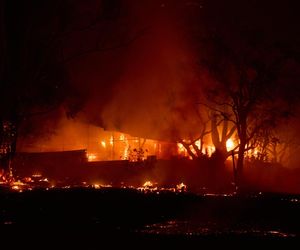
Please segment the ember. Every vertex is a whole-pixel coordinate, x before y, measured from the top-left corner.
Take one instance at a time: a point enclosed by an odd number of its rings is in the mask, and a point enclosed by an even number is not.
[[[152,188],[153,187],[153,183],[150,181],[146,181],[143,185],[143,187],[148,188]]]
[[[176,186],[177,191],[182,192],[186,191],[187,190],[187,186],[183,183],[181,183],[177,185]]]
[[[94,154],[91,153],[87,154],[87,157],[88,161],[96,161],[97,160],[97,156]]]

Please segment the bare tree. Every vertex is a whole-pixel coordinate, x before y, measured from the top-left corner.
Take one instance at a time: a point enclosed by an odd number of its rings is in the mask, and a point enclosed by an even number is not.
[[[274,57],[270,51],[268,51],[269,55],[265,55],[267,59],[258,56],[254,49],[259,51],[263,54],[262,48],[253,48],[249,47],[243,48],[245,54],[240,54],[236,48],[228,46],[224,40],[220,37],[216,36],[209,43],[214,54],[202,61],[202,69],[206,70],[214,80],[215,84],[206,88],[208,102],[208,106],[226,120],[232,122],[236,128],[239,141],[237,167],[237,172],[240,185],[242,182],[244,156],[246,151],[255,146],[258,135],[263,130],[269,129],[276,126],[277,121],[289,115],[288,111],[290,107],[284,98],[281,94],[283,90],[278,80],[280,75],[279,73],[287,58],[286,54],[274,49]]]

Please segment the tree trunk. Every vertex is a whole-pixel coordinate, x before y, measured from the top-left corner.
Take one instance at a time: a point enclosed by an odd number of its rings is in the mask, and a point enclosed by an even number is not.
[[[244,159],[245,147],[246,143],[241,141],[238,153],[237,168],[237,184],[236,182],[237,187],[242,187],[244,183],[243,169],[244,165]]]
[[[247,128],[245,120],[244,122],[241,122],[241,124],[239,134],[240,144],[238,152],[237,169],[237,182],[236,184],[238,188],[242,188],[244,184],[244,157],[245,149],[247,142]]]
[[[194,161],[195,159],[196,161],[197,157],[192,151],[190,148],[189,144],[187,144],[183,142],[181,142],[181,143],[187,151],[190,156],[191,156]]]

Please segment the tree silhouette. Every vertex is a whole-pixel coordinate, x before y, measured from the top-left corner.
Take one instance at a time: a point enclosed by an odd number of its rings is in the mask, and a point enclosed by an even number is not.
[[[235,42],[234,46],[221,37],[216,34],[214,37],[204,41],[209,48],[207,57],[202,57],[201,65],[203,70],[207,72],[210,78],[214,79],[214,83],[206,87],[205,91],[207,94],[207,105],[215,112],[226,120],[232,122],[236,128],[239,141],[237,167],[237,174],[240,186],[242,184],[243,174],[243,165],[245,152],[255,145],[255,141],[261,131],[275,127],[278,120],[288,117],[290,113],[291,101],[285,98],[285,90],[289,83],[286,80],[284,86],[281,82],[281,72],[287,61],[292,56],[276,47],[269,47],[268,51],[262,44],[253,46],[250,41],[244,40],[244,44],[237,45]]]

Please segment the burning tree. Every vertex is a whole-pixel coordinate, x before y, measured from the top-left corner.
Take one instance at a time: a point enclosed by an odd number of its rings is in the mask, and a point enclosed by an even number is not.
[[[243,165],[245,152],[256,147],[258,142],[261,140],[260,134],[265,131],[276,127],[278,121],[289,117],[291,105],[290,101],[284,95],[286,87],[282,85],[280,72],[290,56],[274,47],[269,49],[268,54],[264,53],[265,47],[252,46],[248,44],[240,44],[241,48],[232,47],[221,38],[216,35],[213,39],[206,40],[210,47],[211,54],[206,58],[202,60],[202,68],[214,81],[212,85],[206,87],[207,99],[207,106],[226,121],[231,122],[236,129],[239,141],[237,153],[238,157],[237,164],[237,184],[241,186],[243,177]]]
[[[260,23],[266,17],[265,13],[256,20],[252,19],[254,11],[262,7],[248,0],[244,3],[230,2],[214,4],[208,1],[203,4],[205,12],[200,7],[197,11],[193,10],[193,14],[188,21],[194,35],[195,47],[199,50],[198,59],[202,89],[206,96],[200,102],[215,114],[210,117],[212,123],[211,130],[212,141],[224,152],[224,141],[217,130],[219,123],[213,120],[225,121],[236,130],[237,137],[236,146],[234,152],[238,156],[237,165],[237,184],[242,185],[244,158],[247,151],[256,149],[262,142],[263,131],[275,129],[279,122],[290,117],[295,99],[291,94],[300,89],[295,81],[296,77],[291,75],[299,70],[299,48],[291,37],[285,37],[282,27],[289,28],[290,20],[280,20],[276,34],[268,33]],[[275,15],[278,22],[277,13],[270,13],[271,18]],[[211,13],[213,18],[205,13]]]
[[[262,161],[266,161],[282,165],[286,165],[287,162],[289,162],[289,157],[296,153],[299,147],[299,141],[297,141],[297,136],[293,130],[288,128],[290,128],[288,121],[288,126],[283,128],[279,126],[279,128],[263,130],[259,135],[259,140],[257,140],[257,146],[254,153],[254,157],[258,160]]]
[[[199,115],[199,122],[200,132],[194,135],[190,134],[189,139],[183,138],[178,139],[178,143],[182,144],[185,149],[189,155],[192,159],[196,159],[210,156],[213,154],[218,154],[220,157],[220,161],[223,162],[231,155],[231,151],[236,149],[238,146],[233,142],[233,138],[236,133],[236,127],[232,123],[232,122],[226,119],[215,111],[210,110],[206,107],[204,107],[206,115]],[[206,119],[202,118],[207,115]],[[210,148],[210,153],[208,149],[208,148]]]

